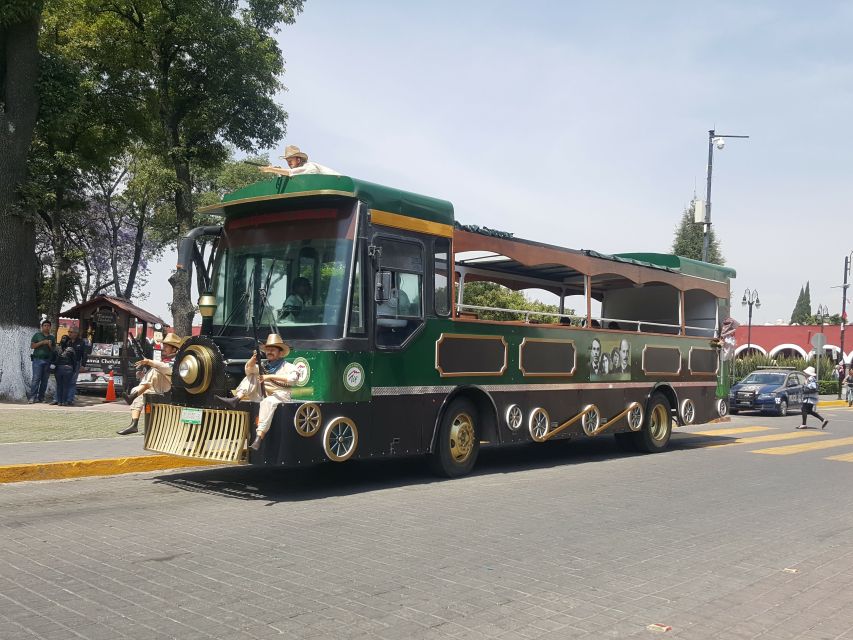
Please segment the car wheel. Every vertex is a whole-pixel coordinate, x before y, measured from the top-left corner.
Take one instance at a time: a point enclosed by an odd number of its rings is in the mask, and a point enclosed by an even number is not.
[[[788,415],[788,405],[787,400],[783,399],[780,402],[778,409],[778,415],[783,417]]]

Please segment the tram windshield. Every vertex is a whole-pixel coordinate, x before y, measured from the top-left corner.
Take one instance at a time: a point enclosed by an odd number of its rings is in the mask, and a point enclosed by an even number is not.
[[[250,335],[255,317],[260,336],[276,330],[286,339],[342,338],[345,318],[355,232],[355,206],[348,204],[342,207],[291,211],[238,218],[227,223],[219,247],[214,272],[214,290],[218,305],[213,319],[214,335]]]

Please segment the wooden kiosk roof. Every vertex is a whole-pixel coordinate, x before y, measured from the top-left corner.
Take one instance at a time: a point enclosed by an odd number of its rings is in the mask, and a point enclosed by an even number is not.
[[[102,295],[75,306],[61,312],[60,316],[66,318],[80,318],[86,311],[106,306],[109,306],[119,310],[142,321],[153,324],[159,323],[166,325],[164,321],[155,315],[137,306],[126,300],[104,295]]]

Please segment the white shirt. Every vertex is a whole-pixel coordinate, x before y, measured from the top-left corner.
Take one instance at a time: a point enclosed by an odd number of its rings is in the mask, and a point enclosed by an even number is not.
[[[314,162],[307,162],[296,168],[289,169],[289,175],[312,174],[335,175],[342,175],[337,172],[329,168]]]

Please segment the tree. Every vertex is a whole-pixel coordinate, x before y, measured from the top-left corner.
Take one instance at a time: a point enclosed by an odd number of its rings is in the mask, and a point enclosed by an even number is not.
[[[671,252],[676,255],[697,260],[702,260],[703,240],[703,224],[693,222],[695,207],[692,202],[683,212],[679,223],[676,227]],[[712,227],[709,232],[708,263],[722,265],[726,262],[721,252],[719,242]]]
[[[497,283],[485,282],[466,282],[463,291],[463,303],[468,305],[506,309],[535,311],[554,314],[559,313],[558,307],[534,300],[529,300],[522,291],[514,291]],[[523,314],[502,311],[489,311],[477,310],[477,314],[482,319],[506,321],[507,320],[523,320],[527,317]],[[531,314],[529,319],[546,324],[556,323],[559,319],[554,316]],[[574,315],[574,310],[566,310],[565,315]]]
[[[29,377],[29,341],[36,321],[36,290],[35,237],[33,221],[19,206],[19,189],[26,176],[26,161],[39,108],[37,85],[39,64],[38,39],[42,2],[30,0],[6,0],[0,10],[0,273],[0,333],[0,397],[24,398]]]
[[[195,225],[194,172],[200,168],[215,166],[226,158],[228,143],[245,152],[273,146],[283,135],[287,114],[272,99],[281,86],[278,78],[283,71],[283,58],[272,35],[282,24],[292,24],[302,8],[303,0],[186,0],[179,3],[156,0],[86,0],[85,9],[77,15],[76,37],[81,49],[103,66],[108,81],[131,78],[149,122],[147,141],[174,171],[175,183],[173,194],[176,234],[181,237]],[[173,287],[172,313],[176,332],[188,335],[195,310],[190,298],[190,284],[185,271],[176,271],[170,280]]]
[[[810,299],[809,282],[807,282],[804,288],[802,287],[791,316],[790,324],[798,324],[803,325],[811,323],[812,316]]]

